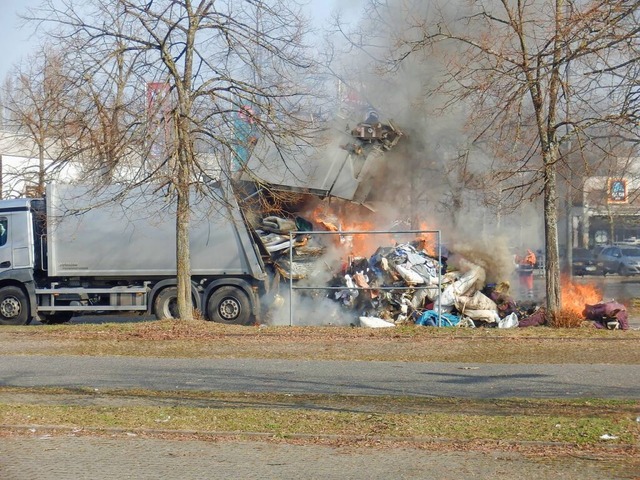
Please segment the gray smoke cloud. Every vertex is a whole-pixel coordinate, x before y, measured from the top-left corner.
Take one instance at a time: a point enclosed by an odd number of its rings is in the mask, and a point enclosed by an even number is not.
[[[441,46],[439,50],[419,52],[409,57],[396,68],[389,69],[378,61],[398,53],[398,38],[417,39],[422,32],[409,29],[408,25],[422,19],[429,21],[436,13],[452,19],[459,18],[467,4],[462,2],[450,2],[437,6],[435,2],[424,2],[409,0],[392,0],[385,3],[386,8],[374,11],[369,2],[351,2],[350,7],[358,3],[362,9],[361,21],[352,29],[352,42],[366,44],[360,51],[351,44],[342,62],[336,68],[358,91],[366,103],[378,110],[382,121],[393,121],[405,134],[401,144],[385,155],[383,163],[373,179],[372,200],[383,220],[410,218],[414,227],[422,225],[442,231],[444,241],[452,247],[456,244],[470,256],[475,248],[481,256],[495,259],[492,263],[493,276],[506,276],[513,263],[513,253],[528,248],[535,250],[543,246],[543,232],[540,204],[536,201],[523,203],[513,214],[510,203],[512,199],[494,180],[491,170],[496,161],[490,153],[473,145],[467,123],[471,106],[461,102],[442,109],[451,99],[440,90],[444,77],[444,61],[451,59],[456,53],[452,46]]]
[[[354,206],[337,209],[338,200],[322,200],[338,211],[340,219],[353,221],[371,230],[422,229],[431,231],[430,244],[435,248],[438,231],[443,244],[452,252],[449,263],[451,268],[457,268],[467,260],[485,269],[485,283],[510,282],[515,268],[514,255],[541,248],[544,243],[540,204],[534,201],[520,205],[515,213],[507,207],[509,200],[491,173],[495,160],[489,151],[471,145],[472,138],[467,123],[471,106],[461,103],[443,109],[450,99],[438,89],[444,78],[443,59],[450,58],[455,52],[447,52],[445,47],[438,51],[416,53],[396,68],[390,69],[378,61],[394,53],[400,35],[417,37],[419,32],[407,32],[408,21],[418,18],[430,19],[434,8],[433,2],[398,0],[387,2],[383,23],[367,2],[355,0],[347,3],[340,2],[341,11],[350,17],[359,8],[363,18],[350,26],[354,43],[364,38],[362,49],[337,40],[332,48],[341,47],[345,53],[335,57],[332,66],[345,89],[357,92],[358,104],[341,105],[356,120],[362,121],[370,108],[377,110],[383,123],[391,122],[405,134],[396,146],[386,153],[369,179],[371,188],[367,204],[369,210]],[[350,312],[328,297],[336,292],[325,292],[313,296],[294,292],[294,324],[318,324],[349,325],[357,321],[358,312]],[[326,262],[327,270],[302,285],[320,284],[337,272],[347,253],[341,249],[330,250]],[[399,235],[370,238],[365,256],[373,255],[376,245],[389,246],[409,240]],[[273,324],[289,324],[289,307],[287,299],[272,319]],[[441,13],[458,16],[462,3],[450,2]],[[316,199],[303,216],[319,207]]]

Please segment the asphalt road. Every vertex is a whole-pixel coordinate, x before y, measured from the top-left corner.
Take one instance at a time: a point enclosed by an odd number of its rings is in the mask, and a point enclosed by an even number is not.
[[[520,397],[529,398],[640,398],[640,365],[513,365],[432,363],[318,361],[267,360],[263,359],[172,359],[124,357],[28,356],[0,356],[0,385],[26,387],[86,387],[98,389],[120,389],[137,388],[166,391],[177,390],[191,390],[221,392],[263,392],[362,395],[399,395],[429,397],[498,398]]]

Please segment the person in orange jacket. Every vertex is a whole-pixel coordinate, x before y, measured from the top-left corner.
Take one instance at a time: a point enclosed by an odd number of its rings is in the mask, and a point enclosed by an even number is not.
[[[517,259],[520,282],[521,287],[527,290],[527,293],[530,298],[533,297],[533,276],[534,268],[537,262],[536,254],[531,249],[527,249],[527,255],[523,258],[518,257]]]
[[[535,266],[537,262],[536,256],[534,252],[532,250],[528,249],[527,250],[527,254],[522,262],[526,265]]]

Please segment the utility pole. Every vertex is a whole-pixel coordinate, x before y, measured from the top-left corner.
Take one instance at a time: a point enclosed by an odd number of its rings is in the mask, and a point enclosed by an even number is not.
[[[569,127],[570,107],[569,109],[570,87],[569,45],[567,41],[566,48],[567,54],[565,72],[565,132],[566,136],[565,149],[566,154],[565,163],[567,167],[567,181],[566,204],[566,258],[567,266],[566,273],[572,279],[572,270],[573,256],[572,252],[573,246],[573,225],[572,176],[572,166],[569,160],[571,145],[569,138]],[[568,25],[570,19],[571,5],[568,1],[565,6],[565,25]],[[568,37],[565,34],[565,43]]]

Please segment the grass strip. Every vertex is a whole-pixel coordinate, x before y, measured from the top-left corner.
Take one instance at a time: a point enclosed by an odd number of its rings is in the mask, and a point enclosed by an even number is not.
[[[69,325],[50,327],[10,327],[0,332],[0,350],[7,354],[32,355],[92,355],[147,356],[171,358],[264,358],[334,360],[494,363],[534,363],[559,364],[566,363],[589,364],[595,363],[640,364],[640,351],[637,347],[640,331],[602,331],[594,329],[556,329],[544,327],[514,330],[407,327],[388,329],[355,329],[336,327],[248,327],[227,326],[203,322],[157,321],[141,323],[88,325]]]
[[[496,400],[418,399],[403,397],[371,397],[263,394],[212,394],[205,392],[104,391],[99,393],[80,390],[52,389],[4,389],[0,390],[0,424],[7,428],[13,425],[56,426],[80,429],[84,428],[105,429],[217,432],[260,433],[284,438],[296,435],[367,437],[373,436],[394,439],[418,438],[427,439],[453,439],[457,441],[550,442],[568,443],[585,446],[611,445],[637,447],[640,440],[640,426],[636,420],[640,405],[635,401],[575,400]]]

